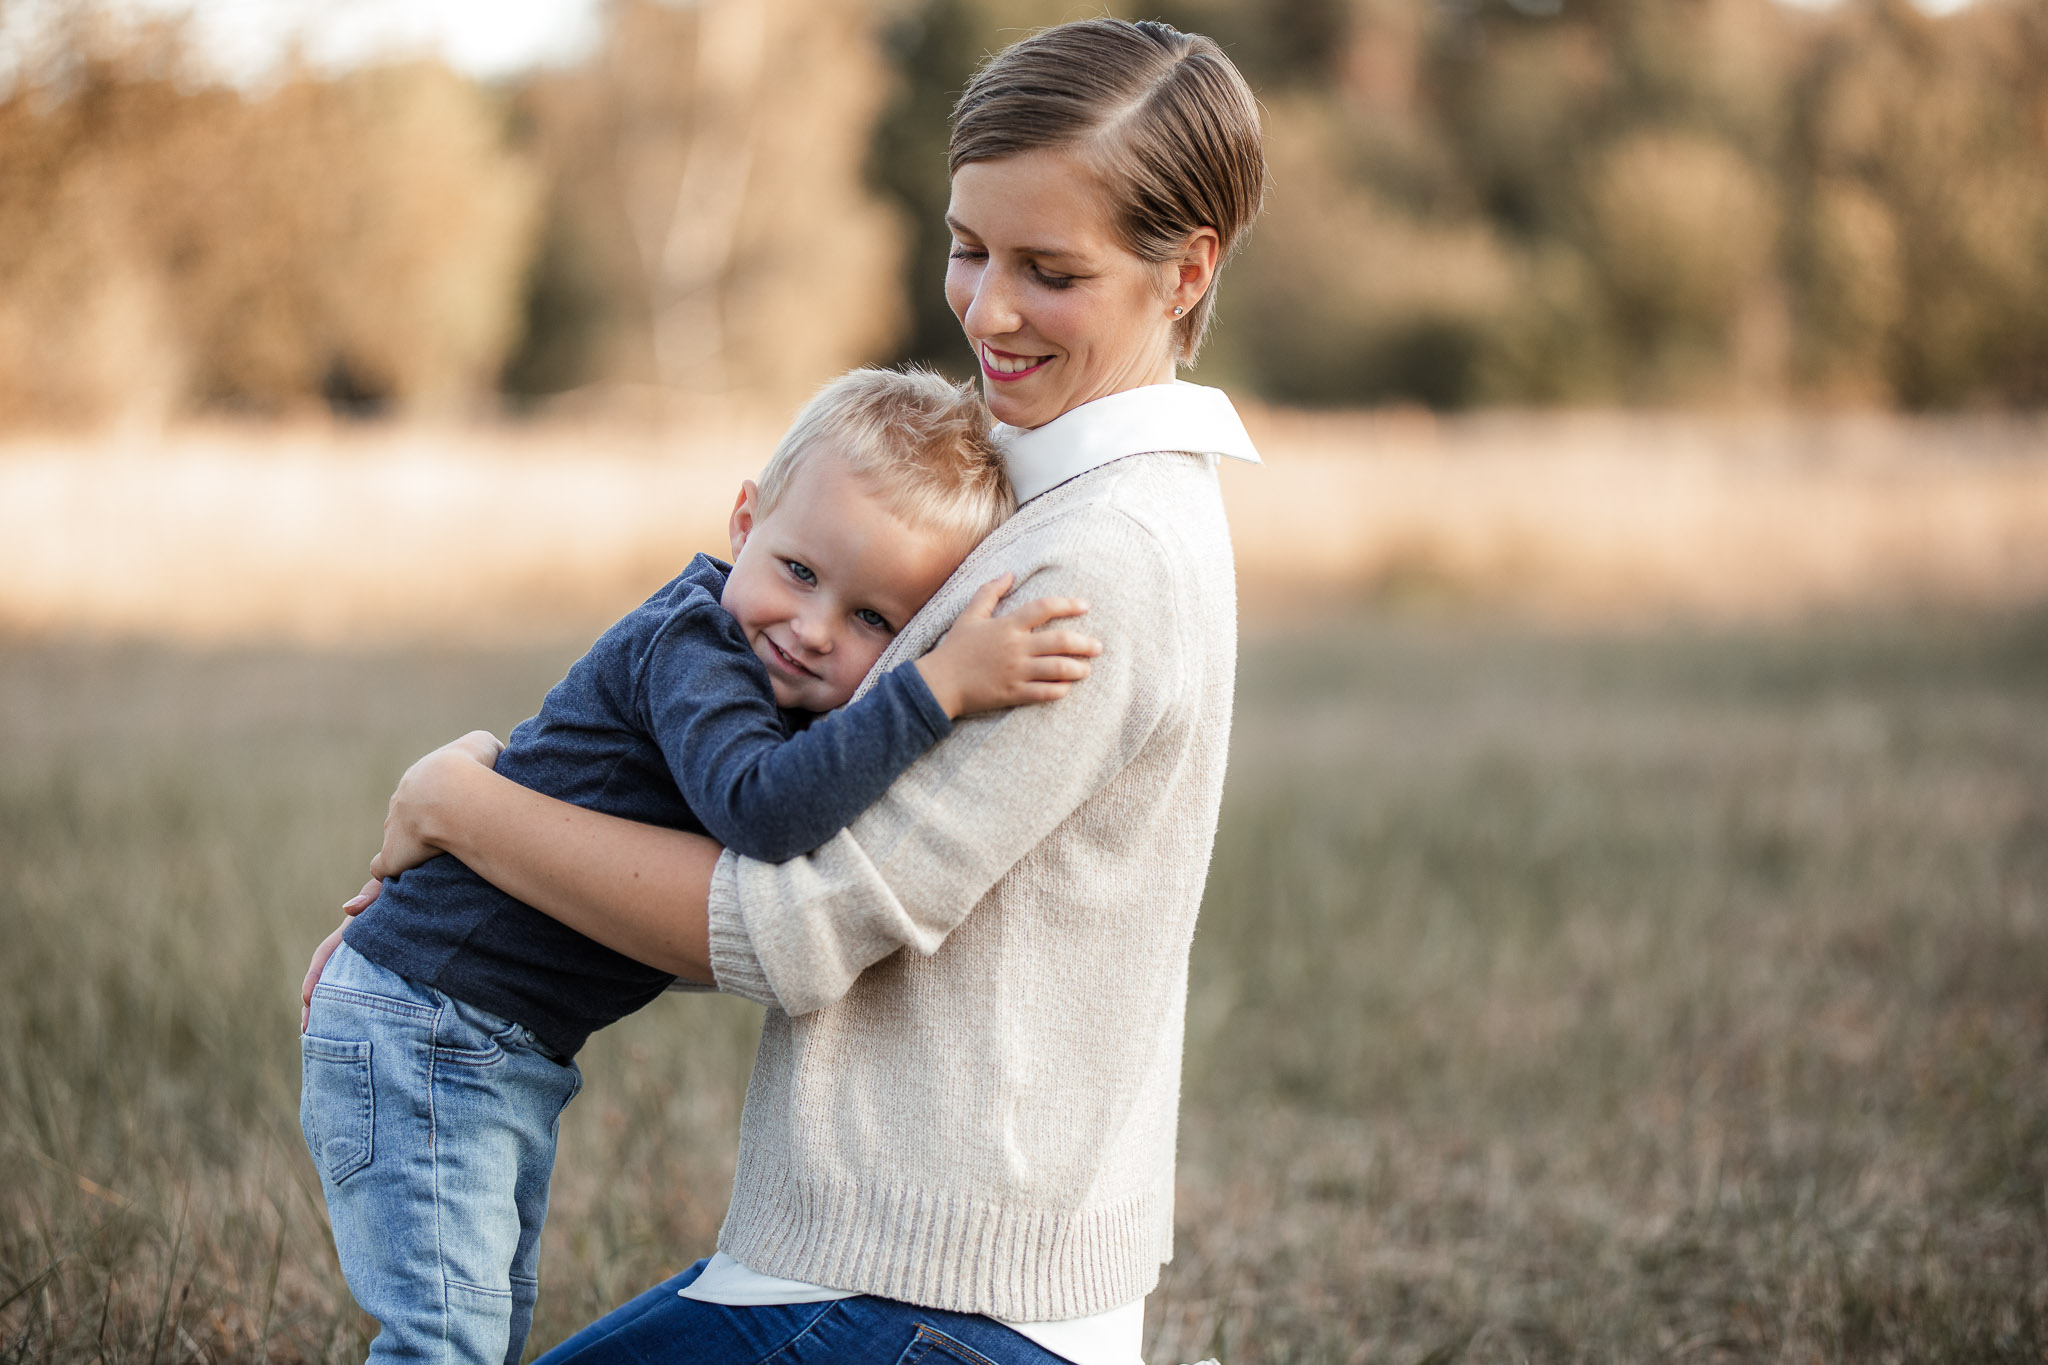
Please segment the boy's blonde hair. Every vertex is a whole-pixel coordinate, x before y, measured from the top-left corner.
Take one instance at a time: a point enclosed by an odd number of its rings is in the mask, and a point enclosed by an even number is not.
[[[829,381],[802,408],[782,438],[757,482],[759,514],[769,514],[804,461],[822,450],[838,456],[874,486],[894,515],[919,528],[981,540],[1011,515],[1016,503],[1000,451],[991,438],[991,417],[973,385],[956,385],[929,370],[915,367],[899,370],[861,367]]]

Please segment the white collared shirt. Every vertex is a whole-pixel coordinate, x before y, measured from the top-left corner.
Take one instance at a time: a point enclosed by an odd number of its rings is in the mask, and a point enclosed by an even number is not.
[[[1131,454],[1174,451],[1260,463],[1260,458],[1230,399],[1218,389],[1179,381],[1131,389],[1082,404],[1037,428],[1021,429],[998,423],[993,434],[1002,449],[1019,505],[1101,465]]]

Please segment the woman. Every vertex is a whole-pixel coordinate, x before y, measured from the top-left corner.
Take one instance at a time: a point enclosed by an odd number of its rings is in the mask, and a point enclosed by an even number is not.
[[[1234,671],[1234,582],[1213,456],[1257,457],[1222,394],[1173,381],[1207,329],[1217,270],[1250,226],[1264,189],[1256,103],[1215,44],[1159,25],[1096,19],[1045,30],[998,54],[977,73],[954,114],[947,296],[980,362],[988,405],[1003,424],[1020,507],[890,646],[876,672],[928,650],[979,582],[1012,571],[1018,597],[1084,597],[1105,650],[1090,679],[1064,701],[965,722],[849,830],[813,854],[779,866],[749,862],[689,834],[629,824],[540,796],[491,773],[494,741],[475,735],[425,758],[400,783],[373,871],[383,877],[446,850],[506,891],[627,955],[769,1007],[744,1113],[734,1195],[715,1256],[600,1320],[550,1354],[549,1361],[796,1359],[897,1361],[917,1358],[1134,1365],[1146,1295],[1171,1253],[1172,1182],[1187,956],[1220,802]]]

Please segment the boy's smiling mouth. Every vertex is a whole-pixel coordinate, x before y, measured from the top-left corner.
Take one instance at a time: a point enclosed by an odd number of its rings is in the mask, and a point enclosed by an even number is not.
[[[761,637],[772,649],[775,661],[781,664],[788,672],[803,678],[817,678],[817,674],[799,662],[764,632]]]

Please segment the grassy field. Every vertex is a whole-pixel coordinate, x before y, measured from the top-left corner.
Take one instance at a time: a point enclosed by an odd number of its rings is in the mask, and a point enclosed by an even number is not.
[[[1799,629],[1550,633],[1488,623],[1352,616],[1250,637],[1246,648],[1232,780],[1193,969],[1176,1257],[1151,1305],[1148,1359],[1263,1362],[2048,1360],[2048,617],[1843,620]],[[475,723],[503,728],[528,712],[575,648],[433,654],[213,653],[0,640],[0,1361],[345,1360],[367,1339],[336,1273],[296,1121],[295,987],[307,950],[361,876],[389,784],[413,754]],[[735,1001],[668,999],[603,1037],[584,1056],[590,1084],[566,1122],[537,1345],[709,1249],[722,1210],[757,1012]]]

